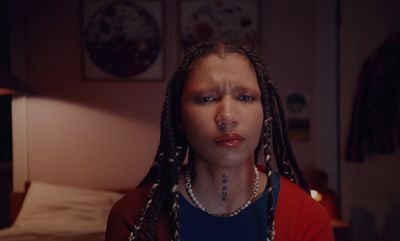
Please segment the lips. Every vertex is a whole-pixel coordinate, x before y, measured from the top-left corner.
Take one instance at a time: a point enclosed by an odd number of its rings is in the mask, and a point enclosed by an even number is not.
[[[227,133],[229,134],[224,134],[215,138],[215,144],[218,145],[226,147],[236,147],[240,145],[244,140],[244,137],[236,133]]]

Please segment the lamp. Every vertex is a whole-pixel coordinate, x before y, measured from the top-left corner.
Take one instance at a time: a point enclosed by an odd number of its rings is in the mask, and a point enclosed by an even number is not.
[[[0,95],[14,94],[15,93],[20,92],[24,92],[29,90],[28,86],[21,80],[11,72],[5,68],[5,67],[1,62],[0,65]]]

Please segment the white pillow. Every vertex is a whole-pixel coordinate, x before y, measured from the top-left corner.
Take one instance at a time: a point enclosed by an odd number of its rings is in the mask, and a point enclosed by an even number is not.
[[[50,233],[67,234],[92,233],[104,233],[106,228],[107,217],[110,210],[114,203],[122,197],[122,194],[108,191],[103,191],[81,188],[58,185],[35,181],[31,183],[20,212],[13,226],[30,232],[47,234]]]

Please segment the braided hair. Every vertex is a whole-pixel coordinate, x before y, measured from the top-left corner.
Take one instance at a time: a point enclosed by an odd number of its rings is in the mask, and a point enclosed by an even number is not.
[[[254,161],[256,165],[261,149],[264,158],[265,170],[268,180],[266,189],[268,193],[267,214],[267,240],[274,241],[275,231],[274,220],[272,180],[272,156],[274,155],[279,174],[300,185],[305,191],[309,191],[308,186],[294,156],[288,137],[287,128],[282,105],[279,94],[273,83],[269,79],[269,72],[258,55],[246,46],[234,40],[225,38],[225,39],[200,43],[187,52],[181,64],[170,80],[167,85],[160,126],[160,140],[153,164],[146,176],[139,185],[139,187],[147,184],[152,183],[146,204],[143,208],[141,216],[132,229],[130,240],[144,240],[149,241],[156,240],[156,229],[161,210],[167,210],[169,214],[169,237],[171,241],[180,241],[180,235],[178,180],[189,146],[183,133],[178,130],[178,126],[181,122],[181,112],[180,108],[183,89],[186,81],[196,62],[202,58],[214,54],[225,54],[234,53],[239,54],[247,58],[255,72],[261,93],[264,119],[260,142],[254,152]]]

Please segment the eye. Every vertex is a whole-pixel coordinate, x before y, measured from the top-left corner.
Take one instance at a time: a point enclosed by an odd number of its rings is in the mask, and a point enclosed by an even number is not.
[[[241,95],[237,98],[241,101],[244,102],[250,102],[255,100],[255,98],[249,95]]]
[[[211,96],[204,96],[202,97],[196,98],[195,101],[196,103],[201,104],[206,104],[214,101],[218,98]]]

